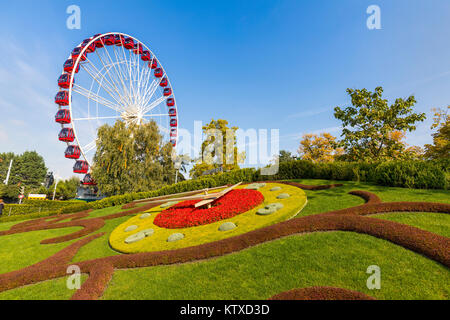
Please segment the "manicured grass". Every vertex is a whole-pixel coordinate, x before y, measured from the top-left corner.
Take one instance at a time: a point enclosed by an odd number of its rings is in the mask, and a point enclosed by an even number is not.
[[[38,262],[47,258],[77,240],[74,240],[62,243],[41,245],[39,241],[49,238],[61,236],[75,232],[81,229],[81,227],[69,227],[71,228],[44,230],[0,236],[0,273],[4,273],[20,269]]]
[[[432,232],[446,237],[450,237],[450,214],[418,212],[411,213],[405,212],[400,212],[398,213],[393,213],[373,215],[372,217],[375,218],[384,219],[401,223],[409,225]]]
[[[95,233],[105,232],[106,234],[92,241],[81,248],[80,249],[72,261],[75,263],[76,262],[110,256],[120,254],[120,253],[112,249],[109,244],[108,240],[109,236],[114,229],[119,225],[124,222],[130,219],[130,215],[114,219],[105,221],[105,225],[99,230]]]
[[[69,300],[76,291],[68,289],[66,283],[67,279],[65,276],[64,278],[54,279],[42,282],[32,285],[21,287],[14,289],[2,292],[0,292],[0,300]],[[83,274],[81,276],[81,284],[87,279],[87,275]]]
[[[380,299],[450,299],[450,269],[423,256],[386,241],[366,235],[347,232],[327,232],[292,236],[256,246],[243,251],[206,261],[179,265],[123,270],[116,270],[103,298],[108,299],[265,299],[277,293],[291,289],[312,286],[335,286],[360,291]],[[308,203],[298,216],[303,216],[350,207],[365,203],[361,198],[347,194],[352,190],[365,190],[376,193],[383,201],[425,201],[450,203],[450,191],[438,190],[423,190],[382,187],[364,183],[320,180],[294,180],[304,184],[318,184],[344,183],[343,187],[318,191],[305,191],[308,197]],[[0,273],[16,270],[43,260],[77,240],[73,240],[58,244],[40,245],[41,240],[71,233],[80,229],[78,226],[69,228],[45,230],[0,237]],[[371,216],[375,219],[385,219],[410,225],[445,236],[450,238],[450,215],[433,213],[391,213]],[[74,292],[66,288],[65,277],[0,293],[0,299],[69,299]],[[109,247],[108,237],[115,228],[139,213],[105,221],[105,226],[94,233],[106,232],[106,234],[82,247],[73,260],[74,263],[81,261],[120,254]],[[374,264],[381,267],[382,279],[382,290],[367,290],[366,281],[369,275],[365,273],[367,267]],[[89,217],[99,217],[123,211],[119,206],[92,211]],[[19,222],[0,222],[0,230],[6,230]]]
[[[372,192],[378,195],[384,202],[397,201],[411,201],[415,202],[419,201],[434,202],[450,203],[450,190],[433,190],[413,189],[389,187],[384,187],[363,183],[344,181],[318,180],[316,179],[291,180],[308,185],[317,185],[337,183],[343,184],[344,186],[325,190],[315,191],[305,190],[308,200],[308,204],[300,213],[297,217],[326,212],[333,210],[337,210],[359,205],[365,203],[362,199],[356,196],[350,195],[347,193],[353,190],[364,190]]]
[[[313,286],[335,286],[360,291],[380,299],[450,299],[450,271],[445,267],[427,258],[386,241],[365,235],[347,232],[329,232],[293,236],[267,243],[236,253],[207,261],[173,266],[165,266],[125,270],[117,270],[104,295],[103,299],[266,299],[277,293],[292,289]],[[381,269],[381,290],[369,290],[366,286],[367,275],[366,270],[369,265],[378,265]]]

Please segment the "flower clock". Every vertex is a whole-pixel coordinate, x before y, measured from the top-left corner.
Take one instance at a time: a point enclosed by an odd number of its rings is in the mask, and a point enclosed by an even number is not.
[[[109,240],[111,247],[119,252],[128,253],[171,250],[213,242],[261,228],[292,218],[298,214],[306,204],[306,196],[302,189],[289,185],[276,183],[256,183],[229,188],[208,195],[201,195],[184,198],[180,196],[179,201],[169,201],[137,215],[117,227],[111,234]],[[212,196],[219,195],[216,199]],[[204,196],[207,200],[202,200]]]

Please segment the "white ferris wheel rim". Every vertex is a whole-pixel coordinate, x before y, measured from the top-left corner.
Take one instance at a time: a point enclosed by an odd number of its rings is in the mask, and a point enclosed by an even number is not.
[[[163,99],[147,111],[150,111],[157,106],[169,98],[173,98],[176,104],[171,108],[175,108],[176,114],[173,118],[168,115],[169,119],[176,118],[177,125],[173,127],[169,125],[167,134],[169,134],[169,138],[171,141],[170,131],[171,127],[176,129],[176,135],[174,139],[176,143],[175,148],[178,143],[178,108],[176,102],[175,94],[170,79],[165,70],[165,69],[160,61],[149,47],[144,43],[138,39],[130,35],[124,33],[118,32],[107,32],[109,33],[104,33],[92,38],[82,49],[79,54],[73,66],[73,69],[70,73],[69,96],[68,95],[69,103],[68,107],[71,121],[70,123],[74,134],[75,140],[77,144],[80,149],[80,153],[89,166],[89,172],[91,169],[92,165],[86,155],[86,153],[92,150],[85,151],[86,147],[91,143],[85,146],[81,145],[78,132],[74,121],[73,114],[72,97],[75,77],[77,68],[80,66],[81,59],[86,53],[86,58],[87,56],[86,50],[97,40],[106,36],[111,35],[119,35],[125,38],[129,38],[133,39],[134,43],[141,44],[145,50],[149,51],[151,55],[150,63],[156,60],[158,64],[158,68],[161,68],[163,71],[163,76],[159,78],[159,81],[157,81],[155,90],[150,96],[145,98],[147,102],[150,101],[154,94],[158,88],[160,83],[163,78],[167,78],[167,87],[171,89],[171,93],[168,97],[162,96]],[[106,48],[106,44],[104,42],[104,47],[100,48],[96,48],[95,51],[102,49],[105,49],[113,66],[114,62]],[[91,90],[88,89],[90,96],[92,92],[92,88],[94,81],[98,81],[88,72],[87,72],[93,80],[91,84]],[[149,68],[147,81],[149,81],[153,70]],[[107,117],[98,117],[98,116],[88,120],[98,120]],[[103,65],[96,75],[100,75],[100,71],[107,66]],[[152,116],[164,116],[167,114],[156,114]],[[140,54],[136,54],[138,60],[138,66],[139,64]],[[106,91],[104,87],[99,83],[98,91],[102,87]],[[131,71],[131,59],[125,63],[130,62],[130,73]],[[106,78],[106,74],[102,76],[102,81]],[[121,115],[114,117],[116,119],[120,119]],[[77,46],[77,47],[81,47],[83,41]],[[62,74],[68,73],[63,69]],[[135,49],[125,49],[129,51],[133,51]],[[70,53],[68,59],[71,59],[72,55]],[[95,144],[96,140],[90,142]],[[126,58],[125,52],[123,58],[127,59]],[[70,145],[70,142],[67,142],[67,145]],[[89,102],[91,99],[87,97]],[[96,101],[98,109],[98,101]],[[64,124],[60,126],[64,128]],[[125,50],[122,45],[122,50]],[[120,102],[116,100],[119,104],[120,107]],[[87,57],[86,60],[90,60]],[[91,95],[95,97],[95,94]],[[132,98],[129,95],[128,98]],[[117,59],[115,62],[118,63]],[[161,126],[159,129],[162,130]],[[144,113],[143,117],[146,115]],[[136,68],[139,69],[139,66]],[[106,72],[109,73],[109,70]],[[125,108],[122,109],[125,111]],[[131,58],[131,52],[130,55]],[[131,83],[131,77],[130,80]]]

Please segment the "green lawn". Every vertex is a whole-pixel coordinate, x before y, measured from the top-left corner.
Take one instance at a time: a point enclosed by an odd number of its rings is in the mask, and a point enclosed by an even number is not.
[[[300,180],[291,180],[293,181],[308,185],[316,185],[336,183],[344,184],[344,186],[325,190],[315,191],[305,190],[308,200],[308,204],[298,216],[305,216],[329,211],[342,209],[358,205],[365,203],[361,198],[347,194],[353,190],[364,190],[372,192],[378,195],[384,202],[399,201],[411,201],[415,202],[420,201],[450,203],[450,190],[434,190],[412,189],[388,187],[383,187],[365,183],[336,181],[311,179],[304,179]]]
[[[420,255],[386,241],[364,235],[346,232],[331,232],[293,236],[268,243],[236,253],[205,262],[185,264],[176,266],[165,266],[125,270],[117,270],[104,295],[103,299],[266,299],[277,293],[295,288],[314,286],[334,286],[361,291],[380,299],[448,299],[450,295],[450,271],[445,267]],[[369,265],[378,265],[381,269],[381,290],[368,290],[366,286],[367,275],[366,270]]]
[[[66,278],[60,278],[45,281],[32,285],[22,287],[11,290],[0,292],[0,300],[68,300],[73,295],[75,291],[67,288]],[[81,284],[87,279],[87,275],[83,274],[81,276]]]
[[[449,269],[427,258],[386,241],[369,236],[347,232],[329,232],[293,236],[260,245],[240,252],[206,261],[179,265],[125,270],[117,270],[103,298],[108,299],[265,299],[281,291],[315,285],[336,286],[361,291],[380,299],[450,299],[450,273]],[[344,183],[343,187],[318,191],[306,191],[308,204],[298,216],[305,216],[349,207],[365,203],[361,198],[347,194],[352,190],[367,190],[375,193],[384,201],[426,201],[450,203],[450,191],[438,190],[422,190],[380,187],[364,183],[317,180],[295,180],[304,184],[315,184]],[[73,227],[62,229],[46,230],[6,236],[0,236],[0,273],[20,269],[47,258],[76,240],[55,244],[40,245],[41,240],[71,233],[80,229]],[[371,216],[376,219],[385,219],[415,226],[450,238],[450,215],[431,213],[390,213]],[[65,277],[0,293],[0,299],[67,299],[74,293],[65,287]],[[73,260],[75,262],[118,254],[109,247],[108,238],[112,230],[132,216],[132,215],[105,221],[105,226],[96,232],[107,232],[103,236],[82,247]],[[367,267],[374,264],[380,265],[382,274],[382,289],[373,291],[368,290],[365,284],[368,276],[365,272]],[[119,206],[92,211],[89,217],[99,217],[123,211]],[[0,222],[0,230],[6,230],[19,222]]]
[[[35,231],[2,236],[0,236],[0,273],[4,273],[20,269],[31,265],[41,261],[47,258],[76,241],[75,239],[67,242],[54,244],[40,244],[40,240],[61,236],[75,232],[81,229],[81,227],[72,227],[70,228]]]

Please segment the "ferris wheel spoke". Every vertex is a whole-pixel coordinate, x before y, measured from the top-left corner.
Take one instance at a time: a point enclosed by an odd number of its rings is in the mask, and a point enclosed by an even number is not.
[[[155,80],[154,79],[149,87],[146,91],[142,99],[142,104],[145,105],[150,101],[154,94],[157,89],[158,85],[158,82]]]
[[[123,89],[124,92],[127,98],[128,103],[131,103],[131,92],[126,88],[128,87],[124,84],[127,78],[122,69],[122,65],[123,63],[127,63],[126,59],[123,59],[118,56],[115,45],[113,48],[114,54],[115,58],[116,56],[116,61],[118,61],[117,65],[117,69],[115,65],[114,66],[115,70],[122,85]],[[110,60],[111,62],[112,60],[111,55],[110,55],[108,50],[106,50],[107,53]]]
[[[148,68],[141,73],[142,75],[141,79],[139,81],[139,90],[138,103],[141,104],[142,104],[144,100],[144,96],[146,92],[146,82],[147,74],[149,73]]]
[[[121,112],[123,109],[118,105],[117,105],[103,97],[100,96],[76,84],[73,84],[73,91],[79,94],[84,96],[89,99],[101,104],[109,108],[118,112]]]
[[[121,102],[118,100],[120,100],[120,96],[118,97],[113,94],[114,89],[108,79],[106,79],[105,75],[100,73],[102,72],[95,67],[95,65],[90,62],[88,58],[87,60],[88,64],[83,64],[81,65],[84,70],[106,91],[120,106]],[[99,82],[99,77],[103,80]],[[91,70],[91,68],[95,69],[96,70]],[[105,82],[103,82],[104,79]]]
[[[112,84],[114,87],[114,89],[118,95],[121,101],[124,101],[124,98],[120,92],[118,87],[117,86],[118,84],[120,87],[120,81],[118,80],[118,76],[117,72],[115,69],[115,65],[113,61],[111,61],[111,64],[107,66],[104,62],[100,55],[98,51],[96,51],[97,54],[104,68],[110,79]],[[116,72],[114,75],[110,73],[110,72],[113,68]],[[106,48],[105,51],[107,51]],[[112,69],[111,67],[112,65]]]
[[[141,104],[145,101],[148,91],[156,82],[154,79],[150,84],[151,73],[152,75],[152,69],[148,68],[150,69],[147,69],[147,76],[144,83],[143,87],[144,89],[143,91],[144,93],[142,97],[140,102]],[[149,64],[152,65],[154,60],[154,58],[153,56]]]
[[[169,116],[169,114],[146,114],[142,116],[145,118],[146,117],[160,117]]]
[[[162,96],[151,103],[147,106],[144,107],[144,113],[145,115],[148,111],[149,112],[161,103],[166,100],[166,97]]]
[[[117,116],[105,116],[95,117],[79,118],[75,118],[71,120],[73,121],[88,121],[95,120],[112,119],[117,119],[121,117],[120,115],[115,115]]]
[[[93,72],[88,69],[85,65],[82,65],[83,69],[96,81],[99,86],[99,87],[103,88],[105,92],[107,92],[109,96],[113,98],[117,103],[119,106],[121,105],[120,98],[119,99],[113,94],[112,90],[107,83],[104,83],[103,80],[105,80],[104,75],[101,77],[99,77],[93,74]],[[99,81],[99,78],[101,78],[101,81]]]
[[[168,134],[170,133],[170,130],[160,125],[158,125],[159,129],[164,132]]]
[[[83,147],[82,146],[82,150],[83,150],[85,154],[91,151],[96,148],[96,143],[98,139],[99,138],[95,139]]]
[[[126,94],[128,102],[131,102],[131,95],[127,88],[125,84],[126,78],[126,77],[123,72],[122,67],[122,62],[125,62],[126,64],[126,61],[120,58],[119,57],[116,51],[116,47],[114,46],[113,48],[115,58],[116,56],[116,61],[118,61],[117,67],[116,71],[119,76],[125,95]],[[112,60],[112,59],[107,49],[106,51],[110,60],[111,62]]]

